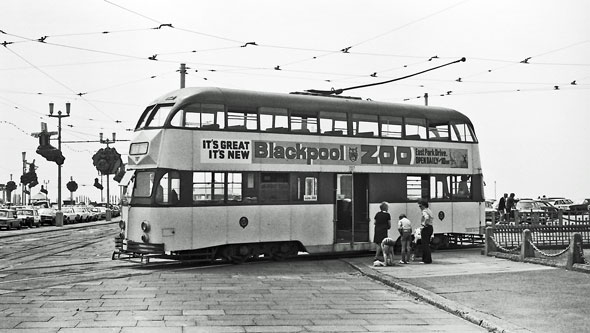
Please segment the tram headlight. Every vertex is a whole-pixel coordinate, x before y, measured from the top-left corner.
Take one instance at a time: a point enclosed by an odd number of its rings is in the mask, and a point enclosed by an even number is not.
[[[146,232],[146,233],[150,231],[150,225],[147,221],[143,221],[141,224],[141,227],[142,231]]]
[[[144,243],[149,243],[149,236],[147,234],[143,234],[141,238]]]

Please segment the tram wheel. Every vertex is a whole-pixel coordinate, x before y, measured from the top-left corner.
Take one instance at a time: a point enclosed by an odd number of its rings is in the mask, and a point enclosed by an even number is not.
[[[232,263],[237,264],[241,264],[245,262],[251,255],[252,252],[250,248],[246,245],[238,245],[232,249],[233,251],[232,255],[230,257]]]

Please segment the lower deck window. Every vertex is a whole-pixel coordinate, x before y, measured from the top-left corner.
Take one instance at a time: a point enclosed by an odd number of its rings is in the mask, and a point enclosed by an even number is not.
[[[221,172],[193,172],[193,201],[197,203],[202,202],[215,202],[222,203],[225,195],[225,174]]]
[[[260,183],[260,201],[269,203],[276,202],[289,202],[289,173],[262,173]]]

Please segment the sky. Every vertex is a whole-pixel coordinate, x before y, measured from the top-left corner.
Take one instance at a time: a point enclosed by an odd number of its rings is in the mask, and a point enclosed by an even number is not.
[[[90,158],[104,145],[97,142],[101,131],[106,139],[117,133],[113,147],[126,159],[133,128],[144,108],[155,98],[180,87],[179,66],[187,64],[186,86],[209,86],[284,93],[314,89],[345,88],[403,77],[466,57],[466,61],[388,84],[347,91],[346,95],[387,102],[424,105],[424,93],[429,94],[428,104],[456,109],[472,119],[479,142],[487,198],[497,198],[505,192],[515,192],[517,197],[562,196],[577,200],[590,197],[590,2],[583,0],[499,0],[495,1],[419,0],[415,1],[353,0],[244,1],[70,0],[4,0],[0,2],[0,120],[0,184],[13,179],[18,184],[23,166],[22,151],[30,163],[34,158],[40,184],[46,184],[51,198],[57,197],[57,166],[35,153],[39,141],[30,134],[39,132],[43,121],[50,131],[57,131],[57,118],[49,118],[49,102],[65,114],[65,103],[71,103],[71,117],[62,118],[62,133],[64,161],[62,198],[70,197],[65,185],[71,178],[79,184],[78,194],[100,202],[100,191],[91,186],[98,174]],[[111,182],[111,194],[117,193],[117,183]]]

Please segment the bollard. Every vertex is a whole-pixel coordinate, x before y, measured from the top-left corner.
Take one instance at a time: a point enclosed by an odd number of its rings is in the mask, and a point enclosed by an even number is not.
[[[485,232],[485,246],[484,255],[489,256],[490,251],[491,252],[496,252],[497,250],[492,238],[494,234],[494,228],[492,227],[486,227]]]
[[[112,212],[110,208],[109,210],[107,207],[105,215],[105,220],[107,221],[111,221],[112,216]]]
[[[64,216],[62,211],[56,211],[55,222],[56,220],[56,227],[61,227],[63,226],[63,222]]]
[[[520,257],[520,261],[524,261],[525,258],[530,257],[534,257],[534,249],[531,244],[532,238],[532,234],[530,230],[526,228],[523,232],[522,236],[522,240]]]
[[[569,240],[571,245],[568,251],[566,267],[568,269],[572,269],[574,264],[579,263],[584,263],[583,256],[583,244],[582,235],[579,233],[574,233]]]

